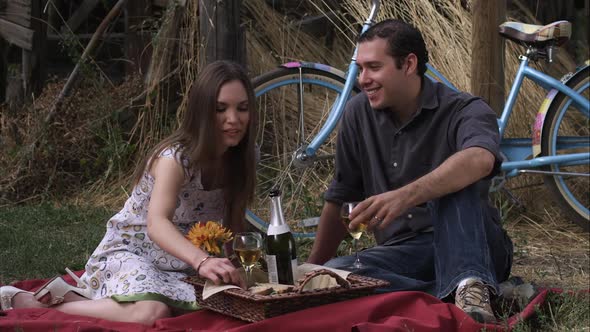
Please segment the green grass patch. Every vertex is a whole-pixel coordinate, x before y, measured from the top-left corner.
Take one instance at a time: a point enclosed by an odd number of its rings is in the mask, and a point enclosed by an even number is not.
[[[6,284],[16,280],[39,278],[46,278],[65,273],[64,268],[68,267],[73,270],[83,269],[86,262],[104,235],[106,222],[115,212],[101,208],[72,206],[55,207],[52,203],[32,206],[17,206],[0,209],[0,284]]]
[[[553,332],[572,331],[590,331],[590,294],[584,291],[575,293],[570,292],[556,293],[549,293],[543,305],[535,310],[535,315],[530,320],[522,321],[515,325],[512,331],[517,332],[549,331]]]
[[[72,206],[60,206],[52,204],[37,205],[0,208],[0,284],[6,284],[16,280],[51,277],[58,274],[64,274],[64,267],[80,271],[104,235],[106,222],[115,212],[103,208]],[[531,331],[590,331],[590,295],[584,292],[574,294],[566,292],[562,294],[550,294],[544,304],[538,308],[534,317],[516,325],[513,330],[518,332]],[[297,242],[299,261],[304,262],[308,256],[313,243],[312,239],[299,239]],[[351,239],[347,238],[339,246],[338,255],[352,254]],[[362,235],[358,249],[374,245],[372,237]],[[515,312],[507,311],[505,315],[499,315],[504,321]],[[522,310],[522,305],[516,308],[516,312]]]

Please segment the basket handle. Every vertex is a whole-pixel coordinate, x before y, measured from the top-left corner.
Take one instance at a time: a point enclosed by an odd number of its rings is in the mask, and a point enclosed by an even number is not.
[[[304,288],[307,283],[315,277],[321,275],[327,275],[332,277],[336,279],[336,281],[340,287],[348,289],[351,287],[351,283],[346,279],[342,278],[341,276],[334,272],[330,270],[326,269],[319,269],[308,272],[304,276],[304,277],[299,279],[299,284],[296,289],[296,293],[302,293]]]

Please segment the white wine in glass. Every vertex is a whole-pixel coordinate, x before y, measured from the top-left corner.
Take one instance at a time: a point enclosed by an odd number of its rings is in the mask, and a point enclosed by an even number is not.
[[[248,266],[253,267],[258,261],[261,256],[262,253],[260,249],[235,249],[235,252],[239,259],[242,266]]]
[[[364,267],[360,260],[358,253],[357,243],[363,233],[366,229],[366,224],[362,223],[363,224],[358,225],[356,229],[352,230],[349,228],[350,218],[350,213],[359,202],[346,202],[342,204],[340,214],[341,218],[347,230],[353,239],[353,246],[355,253],[356,258],[354,262],[351,267],[353,269],[360,269]]]
[[[348,216],[342,216],[342,220],[352,238],[356,240],[359,240],[363,233],[365,232],[367,227],[366,224],[362,223],[354,230],[351,230],[348,226],[350,222],[350,220]]]
[[[246,283],[248,287],[251,285],[251,277],[252,269],[262,255],[263,245],[262,236],[256,232],[242,232],[235,235],[233,243],[233,249],[245,271],[246,277]]]

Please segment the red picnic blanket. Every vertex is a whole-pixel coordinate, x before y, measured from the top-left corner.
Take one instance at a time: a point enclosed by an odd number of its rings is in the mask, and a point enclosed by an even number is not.
[[[182,331],[227,331],[231,332],[262,331],[316,331],[320,332],[339,331],[371,332],[414,331],[480,331],[484,328],[493,331],[510,330],[519,320],[529,318],[534,312],[535,306],[543,303],[549,290],[543,290],[527,305],[523,311],[511,317],[500,325],[485,325],[476,322],[453,304],[445,303],[434,297],[422,292],[398,292],[374,295],[311,308],[253,323],[246,322],[205,309],[175,317],[158,320],[152,327],[139,324],[117,322],[95,318],[71,315],[50,308],[40,309],[18,309],[6,311],[0,317],[0,331]],[[32,291],[43,285],[46,280],[25,280],[14,284],[15,287]],[[72,279],[68,276],[64,276],[64,280],[73,284]]]

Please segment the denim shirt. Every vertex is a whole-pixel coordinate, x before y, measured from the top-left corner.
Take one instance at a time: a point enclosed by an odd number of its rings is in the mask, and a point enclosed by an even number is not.
[[[489,150],[496,158],[494,170],[490,176],[474,184],[479,190],[482,204],[492,208],[488,203],[489,178],[498,173],[502,158],[499,151],[499,136],[496,114],[483,100],[468,94],[454,91],[442,84],[423,79],[420,97],[421,105],[411,120],[400,127],[396,122],[394,116],[389,109],[372,109],[365,93],[358,94],[349,101],[340,123],[336,151],[336,166],[333,180],[324,196],[325,200],[340,204],[346,201],[361,201],[371,196],[400,188],[434,170],[455,152],[472,147],[479,147]],[[375,237],[378,244],[390,244],[412,237],[418,233],[432,229],[431,213],[427,203],[407,210],[384,230],[375,232]]]

